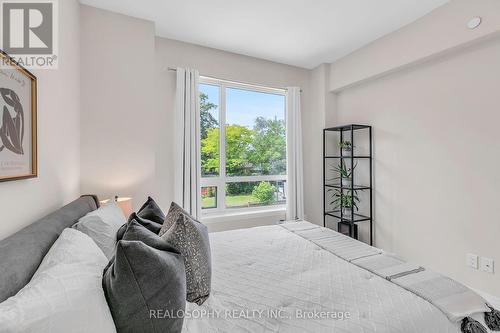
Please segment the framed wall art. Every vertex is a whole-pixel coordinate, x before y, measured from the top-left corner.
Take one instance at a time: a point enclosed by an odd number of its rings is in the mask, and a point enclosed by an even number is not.
[[[0,49],[0,182],[37,177],[37,80],[35,76],[17,63]]]

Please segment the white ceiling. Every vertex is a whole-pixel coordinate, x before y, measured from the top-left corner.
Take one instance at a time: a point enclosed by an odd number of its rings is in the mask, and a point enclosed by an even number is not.
[[[139,0],[80,0],[84,4],[156,22],[156,32],[159,36],[301,67],[313,68],[322,63],[332,62],[369,43],[416,20],[450,0]]]

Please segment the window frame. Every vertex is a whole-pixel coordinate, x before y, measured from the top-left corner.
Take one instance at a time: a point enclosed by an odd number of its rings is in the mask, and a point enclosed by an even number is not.
[[[286,89],[275,88],[243,83],[213,78],[212,77],[200,76],[199,84],[211,85],[219,87],[219,103],[218,107],[219,129],[219,172],[218,176],[201,176],[201,148],[199,150],[200,154],[199,157],[200,161],[199,166],[200,187],[198,192],[200,205],[202,201],[201,194],[202,187],[216,187],[217,198],[216,196],[217,207],[204,209],[200,208],[202,216],[240,214],[246,212],[253,212],[267,210],[285,209],[287,204],[236,208],[226,207],[225,196],[226,194],[225,183],[244,182],[273,181],[285,181],[285,194],[287,190],[288,183],[287,179],[288,169],[286,175],[269,175],[247,176],[226,176],[226,169],[225,139],[226,135],[226,88],[230,88],[277,95],[283,96],[285,100],[284,116],[286,129],[287,96]],[[198,132],[198,146],[201,147],[201,137]]]

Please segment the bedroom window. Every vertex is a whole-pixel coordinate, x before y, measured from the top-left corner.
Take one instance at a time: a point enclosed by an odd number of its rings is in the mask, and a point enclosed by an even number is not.
[[[286,134],[285,113],[286,99],[285,90],[248,85],[202,77],[200,81],[200,142],[201,164],[201,198],[203,214],[227,211],[261,209],[265,207],[275,207],[286,204]]]

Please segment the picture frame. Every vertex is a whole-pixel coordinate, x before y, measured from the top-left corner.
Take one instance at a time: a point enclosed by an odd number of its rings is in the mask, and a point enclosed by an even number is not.
[[[4,51],[0,50],[0,182],[34,178],[38,177],[37,144],[37,77],[15,61]]]

